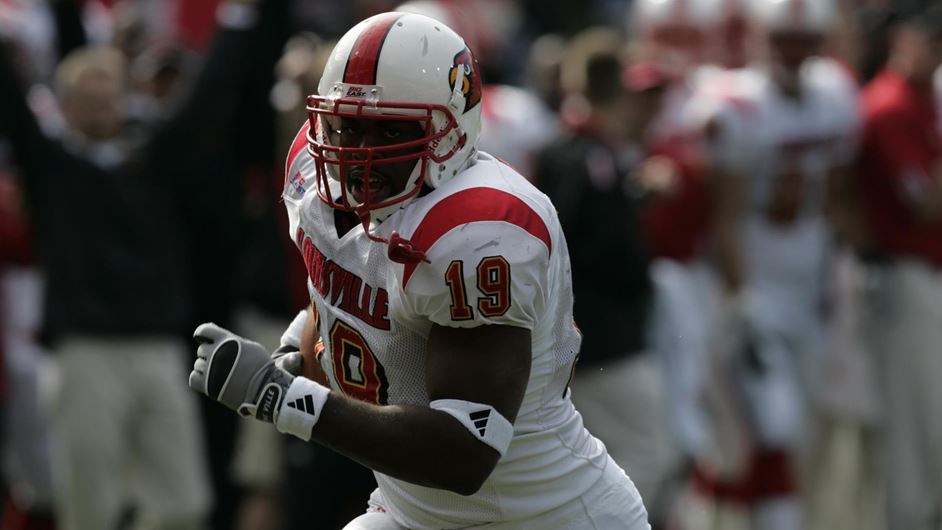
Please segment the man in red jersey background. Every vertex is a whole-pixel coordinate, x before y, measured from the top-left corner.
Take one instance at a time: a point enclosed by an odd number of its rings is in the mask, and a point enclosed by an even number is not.
[[[886,478],[888,529],[937,529],[942,521],[942,457],[937,449],[942,446],[942,387],[937,383],[942,374],[942,138],[933,91],[933,74],[942,62],[942,9],[937,6],[905,22],[894,39],[886,69],[867,86],[862,96],[862,111],[865,122],[860,160],[859,188],[868,239],[867,245],[879,283],[875,284],[868,309],[869,329],[885,400],[885,450],[883,456]]]

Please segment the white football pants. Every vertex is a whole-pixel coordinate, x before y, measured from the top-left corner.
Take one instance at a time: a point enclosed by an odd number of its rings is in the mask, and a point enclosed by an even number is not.
[[[580,497],[560,507],[526,520],[491,523],[467,528],[486,530],[650,530],[646,512],[637,490],[626,474],[610,457],[605,471],[596,484]],[[391,515],[382,510],[384,500],[380,491],[376,490],[371,496],[368,512],[350,522],[343,530],[410,530],[395,522]]]

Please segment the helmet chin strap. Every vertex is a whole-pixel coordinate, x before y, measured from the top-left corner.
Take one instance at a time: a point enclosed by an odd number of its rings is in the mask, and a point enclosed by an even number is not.
[[[387,243],[387,256],[391,261],[402,264],[419,263],[421,262],[430,263],[424,251],[418,249],[408,240],[400,236],[398,232],[393,231]]]
[[[374,234],[370,227],[374,223],[373,211],[365,208],[359,208],[356,213],[362,224],[365,233],[370,240],[387,245],[387,256],[391,261],[402,264],[425,262],[430,263],[424,251],[418,249],[407,239],[400,236],[398,232],[393,231],[388,239]],[[417,174],[413,178],[424,179],[424,175],[420,167],[423,164],[428,164],[427,160],[419,159],[414,170]],[[376,220],[377,224],[382,220]],[[382,218],[388,217],[391,213]]]
[[[375,242],[383,243],[387,245],[387,256],[392,262],[403,264],[414,264],[422,262],[431,263],[424,251],[417,248],[407,239],[401,237],[397,231],[393,231],[388,239],[374,234],[370,228],[371,219],[369,209],[357,214],[363,224],[364,231],[369,239]]]
[[[464,109],[465,97],[462,88],[466,77],[464,68],[456,68],[456,76],[451,97],[447,105],[455,116],[460,116]]]

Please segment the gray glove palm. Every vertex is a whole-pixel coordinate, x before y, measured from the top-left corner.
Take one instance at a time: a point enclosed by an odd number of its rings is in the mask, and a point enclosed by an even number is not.
[[[294,377],[276,365],[264,347],[257,343],[239,336],[212,323],[199,325],[193,335],[199,344],[193,370],[189,377],[189,386],[244,416],[253,416],[262,421],[275,422],[287,389]]]
[[[303,360],[300,351],[290,346],[278,348],[270,357],[277,367],[292,375],[297,376],[302,375],[302,366]]]

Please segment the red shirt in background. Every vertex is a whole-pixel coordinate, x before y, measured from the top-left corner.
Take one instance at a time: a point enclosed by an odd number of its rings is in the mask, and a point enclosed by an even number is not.
[[[939,128],[937,112],[931,97],[918,92],[900,74],[885,70],[864,88],[861,99],[864,128],[859,160],[859,173],[865,218],[873,240],[878,249],[894,257],[912,257],[942,268],[942,220],[930,223],[920,219],[912,203],[918,200],[933,174],[932,168],[942,161],[942,135]]]
[[[214,34],[217,26],[216,21],[216,10],[220,0],[203,0],[199,1],[187,0],[176,0],[171,9],[174,13],[174,18],[178,33],[177,37],[192,49],[201,51],[206,49]]]
[[[648,160],[656,157],[672,166],[674,181],[669,192],[651,197],[642,213],[642,228],[651,256],[671,259],[682,262],[688,262],[701,256],[710,225],[708,190],[702,163],[698,161],[698,156],[689,149],[683,140],[677,141],[661,141],[648,148]]]

